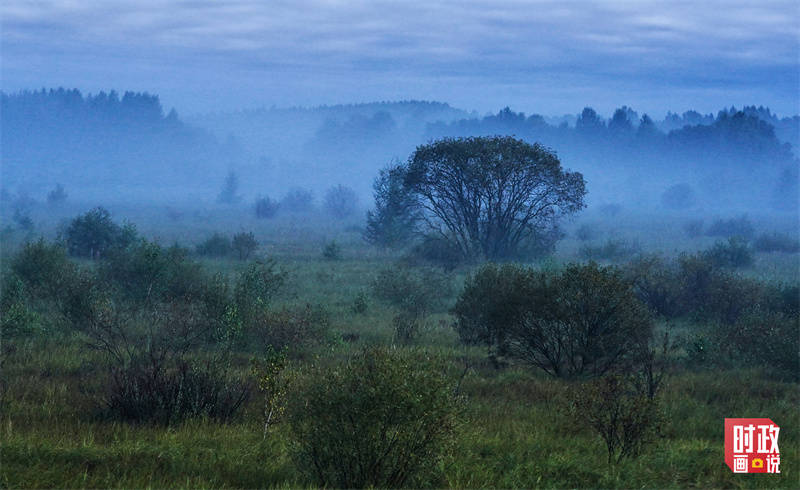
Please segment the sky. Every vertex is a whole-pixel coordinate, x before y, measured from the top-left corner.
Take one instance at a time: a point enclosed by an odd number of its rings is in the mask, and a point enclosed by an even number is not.
[[[607,116],[624,104],[657,117],[694,108],[707,114],[732,105],[765,105],[781,115],[800,114],[800,1],[604,1],[426,0],[422,1],[244,0],[169,1],[165,0],[4,0],[0,5],[0,73],[3,92],[59,86],[95,93],[105,89],[144,91],[159,94],[166,109],[174,107],[182,114],[276,106],[281,107],[412,99],[445,101],[456,107],[487,114],[508,106],[515,110],[546,115],[573,114],[590,105]]]

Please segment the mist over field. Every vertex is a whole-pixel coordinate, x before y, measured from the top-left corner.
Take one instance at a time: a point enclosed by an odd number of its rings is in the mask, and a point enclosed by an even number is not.
[[[565,167],[585,173],[589,184],[590,204],[627,204],[650,210],[658,209],[664,192],[675,185],[687,185],[695,197],[693,206],[705,213],[741,212],[749,210],[789,212],[796,209],[798,162],[796,151],[800,129],[800,116],[778,116],[763,106],[728,107],[706,115],[693,110],[669,112],[659,120],[623,105],[610,115],[600,115],[588,106],[579,112],[558,117],[519,113],[509,108],[483,116],[450,106],[447,102],[406,101],[295,108],[254,109],[192,115],[182,118],[173,108],[167,114],[156,94],[111,91],[84,95],[77,88],[3,93],[2,104],[4,193],[20,193],[40,199],[59,182],[71,191],[73,200],[104,202],[212,204],[228,173],[234,171],[242,181],[241,194],[248,202],[263,194],[279,198],[291,187],[305,187],[320,194],[333,183],[346,183],[355,189],[365,202],[369,200],[372,182],[378,171],[393,161],[407,159],[417,146],[444,137],[511,135],[532,143],[539,142],[556,152]]]
[[[788,1],[528,1],[146,0],[7,0],[0,5],[0,488],[536,488],[797,487],[800,447],[800,77],[800,4]],[[740,417],[769,418],[773,450],[735,455],[728,450],[728,420]]]

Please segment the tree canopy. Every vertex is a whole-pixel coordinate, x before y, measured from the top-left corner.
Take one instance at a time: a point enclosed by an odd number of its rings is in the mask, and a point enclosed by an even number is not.
[[[565,171],[555,153],[538,144],[530,144],[512,137],[445,138],[417,148],[408,161],[404,185],[416,197],[424,232],[452,243],[465,258],[484,258],[493,259],[514,257],[531,242],[552,234],[557,229],[559,217],[577,212],[584,207],[585,183],[581,173]]]

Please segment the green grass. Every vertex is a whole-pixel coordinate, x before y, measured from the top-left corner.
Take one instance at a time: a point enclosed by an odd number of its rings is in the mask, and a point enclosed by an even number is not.
[[[720,371],[677,366],[666,382],[663,397],[667,423],[660,439],[639,457],[609,466],[601,438],[569,415],[566,384],[516,365],[499,371],[490,366],[483,348],[465,348],[459,342],[446,306],[431,313],[414,345],[435,349],[452,358],[454,376],[462,371],[465,360],[470,367],[461,387],[467,401],[466,415],[453,449],[442,461],[440,486],[463,488],[503,487],[584,488],[797,488],[800,484],[800,393],[797,382],[777,381],[769,371],[743,369]],[[0,486],[12,488],[203,488],[310,487],[289,456],[291,440],[287,427],[280,422],[263,440],[257,395],[252,397],[236,420],[227,424],[198,419],[170,429],[109,421],[98,413],[108,369],[100,353],[89,351],[80,336],[52,328],[29,338],[3,339],[0,385]],[[166,244],[176,240],[193,245],[215,231],[255,230],[262,254],[274,257],[289,276],[274,305],[319,305],[329,313],[331,341],[292,361],[295,370],[313,356],[325,363],[347,355],[363,345],[391,343],[393,307],[373,297],[371,285],[379,270],[392,264],[399,255],[372,250],[360,241],[359,232],[321,221],[303,225],[289,221],[228,220],[234,211],[217,212],[210,220],[190,214],[177,224],[150,219],[144,210],[137,217],[147,224],[139,229]],[[727,417],[769,417],[781,426],[781,475],[734,475],[723,463],[723,419]],[[679,218],[655,225],[626,220],[608,233],[628,239],[639,238],[645,251],[663,251],[669,255],[706,248],[707,236],[692,241],[681,234]],[[756,263],[744,273],[761,279],[797,282],[798,255],[758,254]],[[574,260],[581,243],[570,237],[561,243],[554,259],[538,265],[551,266]],[[243,265],[237,260],[200,260],[206,269],[232,275]],[[326,261],[322,257],[323,243],[334,238],[343,248],[343,260]],[[356,298],[362,291],[367,297],[367,310],[359,314],[352,309]],[[240,353],[235,364],[240,376],[246,376],[247,353]],[[696,326],[683,322],[672,327],[677,337],[692,331]],[[468,269],[453,273],[456,295]],[[444,302],[453,305],[455,295]]]

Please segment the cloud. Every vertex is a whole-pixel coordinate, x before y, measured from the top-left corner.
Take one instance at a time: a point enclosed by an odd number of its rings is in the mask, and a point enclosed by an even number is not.
[[[354,96],[369,94],[388,99],[400,92],[421,98],[441,93],[433,88],[445,81],[451,82],[453,95],[475,92],[469,87],[480,86],[492,92],[491,100],[502,100],[502,87],[526,87],[547,91],[540,81],[546,78],[563,85],[550,91],[593,94],[635,87],[638,93],[651,86],[653,104],[665,86],[692,92],[713,85],[717,91],[742,91],[776,101],[785,112],[797,110],[799,10],[794,1],[614,2],[471,0],[388,1],[261,0],[203,1],[22,1],[8,0],[2,4],[3,87],[19,88],[23,83],[49,84],[66,79],[94,86],[102,82],[113,84],[162,73],[161,89],[168,92],[218,80],[258,88],[258,77],[269,78],[260,85],[287,98],[282,105],[308,100],[324,103],[326,83],[345,83],[345,87],[326,87],[345,98],[349,86]],[[397,87],[400,80],[410,85],[404,92]],[[130,77],[135,67],[143,75]]]

